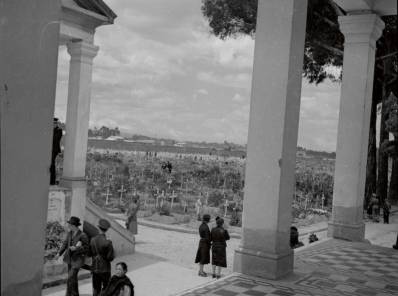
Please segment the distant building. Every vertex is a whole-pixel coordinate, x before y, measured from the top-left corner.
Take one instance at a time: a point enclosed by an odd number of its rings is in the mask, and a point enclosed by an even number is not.
[[[118,136],[109,136],[111,137],[106,138],[106,140],[111,141],[124,141],[124,137]]]
[[[186,145],[186,143],[184,142],[177,142],[179,143],[175,143],[174,146],[179,147],[185,147]]]

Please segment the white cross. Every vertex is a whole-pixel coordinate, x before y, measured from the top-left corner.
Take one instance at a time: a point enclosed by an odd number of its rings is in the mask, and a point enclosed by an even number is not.
[[[122,202],[122,198],[123,192],[126,192],[125,188],[124,190],[124,186],[122,183],[121,188],[121,189],[117,191],[120,192],[120,204]]]
[[[225,210],[224,215],[225,218],[227,214],[228,203],[228,200],[226,198],[224,205]]]
[[[178,196],[176,195],[175,194],[174,189],[171,196],[170,195],[171,201],[171,210],[173,207],[174,199]]]
[[[107,188],[107,192],[105,193],[100,194],[103,196],[106,196],[106,200],[105,204],[108,205],[109,203],[109,196],[111,196],[113,195],[109,193],[109,185]]]
[[[322,203],[321,207],[322,205],[322,211],[324,208],[325,197],[323,193],[322,194]]]

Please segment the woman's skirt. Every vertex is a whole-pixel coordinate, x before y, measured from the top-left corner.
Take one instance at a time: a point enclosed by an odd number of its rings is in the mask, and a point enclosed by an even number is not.
[[[226,246],[224,245],[213,244],[212,249],[212,265],[223,267],[227,267],[226,256]]]
[[[209,264],[210,262],[210,244],[206,241],[200,241],[199,244],[195,260],[195,263],[205,264]]]

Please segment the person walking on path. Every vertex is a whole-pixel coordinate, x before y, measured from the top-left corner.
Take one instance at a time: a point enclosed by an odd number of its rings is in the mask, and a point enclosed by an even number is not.
[[[210,215],[206,214],[204,214],[202,218],[202,223],[199,228],[199,232],[200,238],[199,244],[195,260],[195,263],[199,263],[199,270],[198,275],[204,277],[208,276],[207,275],[204,271],[204,265],[210,263],[210,245],[211,247],[210,230],[208,224],[210,221]]]
[[[127,211],[127,216],[126,227],[132,234],[136,235],[138,232],[137,213],[139,209],[140,204],[139,203],[139,198],[135,198],[132,203],[131,202]]]
[[[372,210],[372,216],[373,222],[379,222],[379,214],[380,210],[379,205],[379,200],[376,194],[372,194],[371,204]]]
[[[60,128],[58,118],[54,118],[53,121],[53,133],[52,152],[50,170],[50,185],[56,185],[56,171],[55,162],[57,155],[61,152],[61,148],[60,143],[62,136],[63,135],[62,128]]]
[[[116,274],[112,276],[107,286],[104,291],[99,295],[103,296],[134,296],[134,286],[131,281],[126,275],[128,269],[126,263],[122,262],[120,262],[116,264],[115,268],[116,270]]]
[[[211,236],[211,240],[212,246],[211,245],[212,253],[212,258],[213,278],[219,279],[221,276],[221,267],[227,267],[226,254],[226,248],[227,246],[226,241],[230,239],[229,234],[227,230],[223,228],[224,222],[223,218],[216,217],[216,227],[212,228],[210,238]],[[217,268],[217,273],[216,271]]]
[[[110,262],[114,259],[114,250],[113,246],[112,241],[106,238],[106,232],[111,226],[108,220],[104,219],[100,219],[98,223],[98,228],[100,229],[100,233],[90,240],[90,250],[92,257],[92,269],[91,267],[92,274],[93,296],[99,296],[102,290],[104,290],[108,283],[111,276],[111,266]]]
[[[398,232],[397,234],[396,242],[393,246],[393,248],[398,250]]]
[[[383,220],[384,224],[389,224],[389,217],[391,209],[391,206],[388,200],[385,200],[383,204]]]
[[[79,217],[71,216],[67,222],[70,230],[67,235],[59,252],[56,257],[57,260],[64,253],[63,261],[68,265],[68,274],[67,283],[66,296],[79,296],[78,285],[78,275],[79,269],[83,266],[86,254],[88,253],[89,248],[87,235],[78,228],[81,225]]]

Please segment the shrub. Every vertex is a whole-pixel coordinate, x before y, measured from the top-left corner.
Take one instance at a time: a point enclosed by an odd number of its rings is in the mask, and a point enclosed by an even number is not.
[[[59,222],[55,221],[56,222],[47,222],[46,229],[45,255],[45,260],[50,260],[54,258],[59,250],[63,242],[63,238],[65,234],[65,230],[64,228]]]

